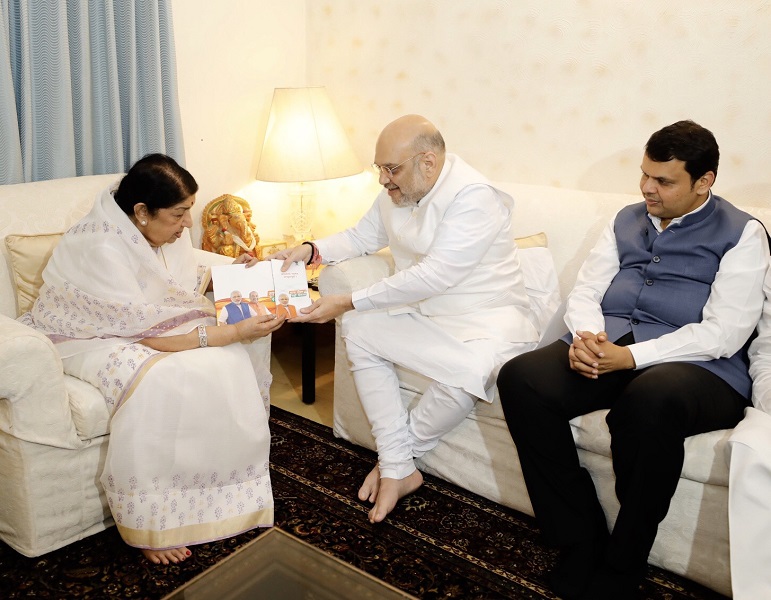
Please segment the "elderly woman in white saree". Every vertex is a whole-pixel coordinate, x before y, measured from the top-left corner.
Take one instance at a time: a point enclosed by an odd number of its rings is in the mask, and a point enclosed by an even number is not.
[[[271,373],[258,371],[256,361],[251,360],[248,343],[275,330],[283,321],[270,316],[253,317],[234,325],[216,325],[214,305],[202,294],[208,283],[208,270],[197,249],[192,248],[187,230],[192,224],[190,212],[198,187],[192,176],[169,157],[156,154],[141,159],[130,169],[115,191],[105,190],[96,201],[92,211],[63,236],[43,274],[44,283],[38,301],[22,320],[49,335],[61,354],[65,372],[99,387],[112,413],[108,454],[101,479],[118,530],[127,544],[140,548],[152,562],[166,564],[183,560],[191,553],[186,546],[229,537],[253,528],[273,525],[273,502],[268,466],[270,437],[267,420],[267,393]],[[235,262],[249,262],[246,254]]]

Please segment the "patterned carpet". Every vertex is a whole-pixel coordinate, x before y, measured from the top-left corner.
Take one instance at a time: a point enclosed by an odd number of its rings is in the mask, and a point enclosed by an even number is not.
[[[333,438],[331,429],[273,407],[271,419],[272,443],[272,473],[276,504],[276,526],[417,597],[422,598],[500,599],[507,598],[529,599],[554,598],[545,585],[545,575],[554,563],[555,553],[540,544],[534,520],[429,476],[418,492],[403,500],[385,523],[373,526],[365,519],[369,506],[356,500],[357,487],[374,464],[375,454]],[[180,565],[153,566],[121,541],[114,527],[40,558],[26,558],[0,543],[0,598],[79,598],[86,599],[109,598],[156,599],[164,596],[264,531],[256,530],[227,540],[193,547],[193,556]],[[725,598],[699,585],[652,567],[643,586],[642,598],[661,600],[705,599],[716,600]]]

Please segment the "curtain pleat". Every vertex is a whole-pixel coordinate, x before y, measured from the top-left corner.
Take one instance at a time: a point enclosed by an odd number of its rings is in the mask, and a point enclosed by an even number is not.
[[[0,0],[0,65],[0,183],[7,183],[23,181],[23,167],[19,128],[10,51],[11,41],[10,18],[8,0]]]
[[[121,172],[149,152],[165,152],[184,165],[184,149],[178,99],[171,9],[170,0],[0,0],[3,21],[0,31],[0,137],[3,150],[0,159],[0,183],[13,183],[79,175]]]

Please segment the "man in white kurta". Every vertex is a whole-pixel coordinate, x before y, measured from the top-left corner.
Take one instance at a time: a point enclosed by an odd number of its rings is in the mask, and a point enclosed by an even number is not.
[[[729,525],[732,590],[734,600],[755,600],[761,598],[771,598],[771,373],[771,270],[767,273],[764,287],[765,299],[762,316],[758,328],[758,336],[750,347],[750,374],[753,380],[752,400],[754,407],[747,408],[744,419],[735,428],[729,440],[731,456],[729,478]]]
[[[424,117],[409,115],[390,123],[378,137],[374,165],[384,189],[357,225],[343,232],[278,253],[273,257],[293,261],[332,264],[389,247],[395,261],[395,274],[350,295],[324,296],[292,321],[325,322],[343,313],[343,333],[357,391],[372,428],[378,451],[378,463],[359,490],[359,498],[375,504],[368,515],[371,522],[381,522],[402,497],[416,490],[423,482],[413,460],[434,448],[441,436],[463,421],[478,400],[492,401],[497,367],[510,358],[535,347],[539,335],[526,293],[511,227],[512,198],[491,185],[487,179],[455,155],[446,153],[441,134]],[[395,364],[419,373],[434,381],[409,415],[401,400]]]

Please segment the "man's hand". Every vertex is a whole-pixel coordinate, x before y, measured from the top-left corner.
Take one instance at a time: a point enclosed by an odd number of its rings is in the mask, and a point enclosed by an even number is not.
[[[310,307],[302,308],[296,317],[289,319],[290,322],[325,323],[346,312],[354,309],[351,294],[339,294],[335,295],[324,296],[315,301]]]
[[[312,247],[308,244],[301,244],[290,249],[286,249],[272,254],[264,258],[264,260],[269,260],[274,259],[279,260],[283,260],[284,262],[281,268],[282,272],[287,270],[293,262],[300,262],[303,264],[307,264],[311,257],[313,252]]]
[[[247,318],[235,324],[238,340],[241,341],[251,342],[257,339],[268,335],[282,326],[286,319],[272,315],[261,315]]]
[[[596,334],[586,331],[577,331],[569,350],[570,368],[582,376],[592,379],[596,379],[602,374],[615,371],[635,368],[635,363],[630,350],[623,346],[619,346],[608,341],[606,332],[600,332]]]

